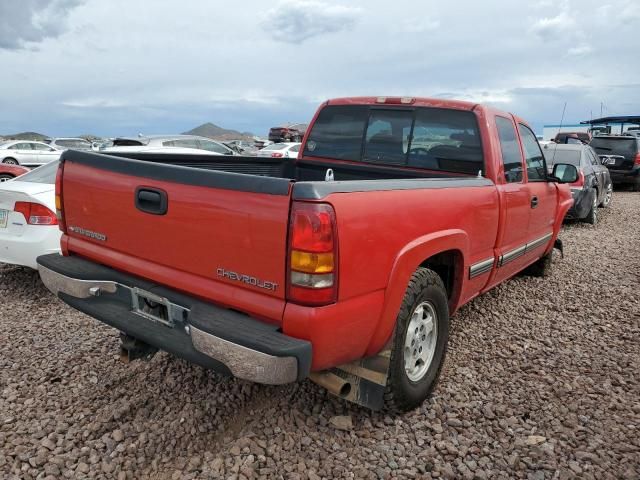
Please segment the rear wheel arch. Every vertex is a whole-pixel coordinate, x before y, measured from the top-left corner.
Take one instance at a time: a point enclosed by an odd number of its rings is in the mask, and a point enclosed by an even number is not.
[[[415,240],[402,249],[396,257],[385,291],[385,301],[379,320],[374,330],[366,354],[371,355],[376,354],[388,343],[395,328],[398,314],[408,285],[413,274],[420,268],[427,268],[437,272],[444,284],[447,291],[449,311],[453,313],[458,305],[464,282],[464,266],[469,248],[469,240],[466,232],[457,229],[443,231],[430,234]]]
[[[2,159],[2,163],[20,165],[19,161],[16,158],[12,157],[9,156]]]

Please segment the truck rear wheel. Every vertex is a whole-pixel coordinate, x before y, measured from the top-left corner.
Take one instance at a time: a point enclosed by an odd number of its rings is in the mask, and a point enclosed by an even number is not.
[[[526,268],[522,274],[534,277],[545,278],[551,275],[552,271],[552,258],[553,250],[548,253]]]
[[[420,267],[412,276],[403,300],[397,320],[392,349],[385,398],[385,407],[392,411],[408,411],[420,405],[430,394],[437,382],[444,360],[448,341],[449,325],[449,314],[446,289],[439,275],[434,271]]]

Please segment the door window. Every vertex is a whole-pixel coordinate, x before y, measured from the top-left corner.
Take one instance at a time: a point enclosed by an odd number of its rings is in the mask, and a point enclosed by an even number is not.
[[[520,123],[518,126],[522,142],[523,149],[525,153],[525,159],[527,170],[528,180],[533,182],[538,181],[546,181],[547,176],[546,171],[546,165],[544,156],[536,138],[532,131],[526,126]]]
[[[42,151],[49,151],[53,150],[50,146],[42,144],[36,143],[31,143],[31,146],[33,150]]]
[[[504,169],[505,179],[507,183],[515,183],[523,181],[523,166],[522,157],[514,125],[510,119],[503,117],[497,116],[496,121],[501,149]]]
[[[31,150],[31,144],[29,143],[17,143],[10,147],[9,148],[9,149],[14,150]]]
[[[204,150],[227,155],[232,153],[225,147],[215,142],[203,140],[199,140],[200,148]]]

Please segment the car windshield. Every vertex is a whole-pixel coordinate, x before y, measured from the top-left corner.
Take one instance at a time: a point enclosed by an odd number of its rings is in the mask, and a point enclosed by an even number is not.
[[[598,154],[605,155],[615,155],[634,156],[638,150],[637,140],[635,138],[625,137],[595,137],[590,144],[590,146],[595,149]]]
[[[550,166],[560,163],[569,164],[577,166],[581,165],[580,164],[581,154],[580,150],[556,148],[552,146],[543,149],[545,158],[549,167]]]
[[[55,185],[55,180],[59,161],[54,161],[49,163],[20,176],[18,180],[22,182],[27,182],[47,184]]]

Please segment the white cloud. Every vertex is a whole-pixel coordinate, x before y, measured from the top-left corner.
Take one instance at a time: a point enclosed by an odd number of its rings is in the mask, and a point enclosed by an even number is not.
[[[555,39],[570,32],[573,32],[575,27],[575,19],[569,15],[567,11],[562,11],[553,17],[545,17],[538,20],[531,26],[531,31],[537,35],[542,39],[546,41]]]
[[[352,27],[356,22],[362,9],[340,5],[332,5],[324,2],[312,0],[286,0],[280,2],[267,13],[263,22],[263,29],[276,40],[288,43],[300,43],[311,38],[330,33],[335,33]]]
[[[590,45],[583,44],[573,47],[572,47],[567,50],[567,54],[571,56],[583,56],[592,53],[593,49]]]
[[[0,4],[0,49],[15,49],[24,48],[27,44],[58,36],[65,32],[68,26],[66,21],[70,11],[81,4],[84,0],[3,0]]]

